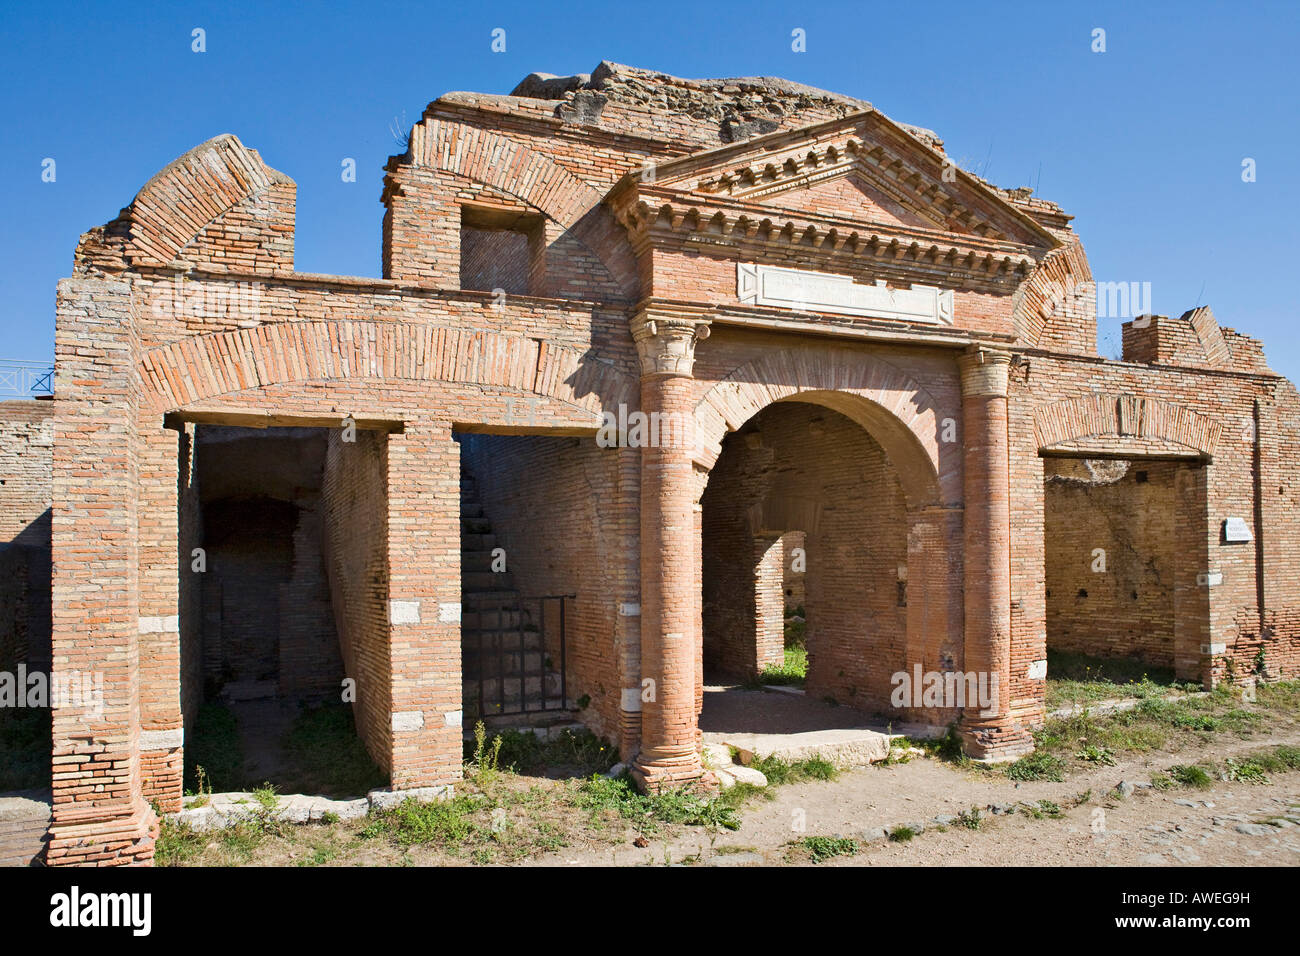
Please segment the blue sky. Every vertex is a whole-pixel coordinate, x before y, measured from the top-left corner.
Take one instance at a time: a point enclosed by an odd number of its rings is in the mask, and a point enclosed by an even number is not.
[[[114,217],[153,173],[194,144],[229,131],[298,183],[297,269],[372,277],[380,271],[381,167],[396,147],[389,125],[414,123],[430,100],[451,89],[507,93],[528,72],[587,73],[603,58],[684,76],[776,75],[867,99],[894,119],[935,129],[957,162],[1004,186],[1030,185],[1074,215],[1098,281],[1150,282],[1155,312],[1177,315],[1198,304],[1210,304],[1222,323],[1264,340],[1273,369],[1300,378],[1293,291],[1300,214],[1300,3],[653,3],[253,3],[230,0],[219,3],[9,3],[0,26],[5,67],[0,182],[6,228],[0,236],[1,358],[52,361],[55,282],[69,273],[79,234]],[[1102,353],[1118,349],[1118,319],[1102,322]],[[356,158],[357,182],[341,182],[340,163]],[[206,53],[191,52],[191,30],[206,30]],[[807,52],[791,51],[791,30],[806,30]],[[506,52],[491,52],[491,31],[506,29]],[[1244,158],[1256,160],[1256,182],[1241,181]],[[56,160],[56,182],[41,182],[45,158]],[[1092,52],[1095,28],[1105,29],[1106,53]]]

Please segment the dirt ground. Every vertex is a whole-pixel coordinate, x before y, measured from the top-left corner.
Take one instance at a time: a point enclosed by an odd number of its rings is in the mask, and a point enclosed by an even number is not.
[[[755,801],[743,810],[740,830],[715,834],[692,831],[639,848],[626,843],[594,852],[560,852],[530,861],[538,865],[649,865],[683,861],[711,865],[771,865],[804,862],[788,845],[807,836],[854,837],[862,844],[856,854],[823,861],[820,865],[934,866],[939,865],[1149,866],[1300,865],[1300,827],[1282,819],[1282,826],[1258,828],[1258,822],[1290,816],[1300,820],[1300,773],[1277,775],[1267,784],[1217,782],[1210,790],[1138,790],[1123,800],[1108,796],[1121,780],[1148,783],[1152,774],[1187,758],[1163,753],[1071,774],[1064,782],[1016,782],[981,771],[966,771],[929,759],[848,771],[834,782],[801,784],[778,788],[772,801]],[[978,831],[951,824],[941,833],[931,821],[935,815],[956,815],[967,808],[1026,803],[1049,800],[1063,808],[1062,817],[1036,819],[1020,811],[995,816],[985,811]],[[1300,743],[1299,734],[1250,741],[1227,741],[1198,750],[1197,759],[1228,756],[1267,745]],[[904,843],[886,841],[872,831],[914,822],[925,824],[925,832]],[[1065,809],[1089,789],[1092,797],[1077,807]]]
[[[773,788],[771,799],[756,797],[740,808],[740,829],[713,831],[698,827],[668,826],[636,843],[639,833],[612,811],[591,825],[583,813],[561,800],[564,782],[529,776],[512,778],[511,787],[542,787],[547,795],[511,826],[560,825],[568,844],[514,859],[515,865],[562,866],[714,865],[719,866],[802,865],[812,861],[796,844],[806,837],[855,838],[857,852],[824,860],[818,865],[881,866],[1005,865],[1082,866],[1296,866],[1300,857],[1300,773],[1274,774],[1267,784],[1215,782],[1209,789],[1136,789],[1122,799],[1113,793],[1120,781],[1145,785],[1153,774],[1188,760],[1189,754],[1160,752],[1106,766],[1073,770],[1063,782],[1014,782],[992,771],[962,768],[930,758],[845,771],[835,781],[799,783]],[[361,823],[296,829],[292,839],[269,839],[252,852],[251,865],[468,865],[476,862],[471,853],[454,854],[430,845],[402,849],[385,840],[356,840]],[[1226,739],[1197,748],[1195,759],[1217,760],[1280,744],[1300,745],[1300,731],[1290,728],[1274,736],[1244,740]],[[978,829],[933,822],[937,815],[955,816],[973,807],[982,811]],[[925,828],[908,842],[889,842],[881,829]],[[1021,807],[1043,801],[1060,807],[1060,815],[1033,816]],[[991,813],[989,804],[1007,812]]]

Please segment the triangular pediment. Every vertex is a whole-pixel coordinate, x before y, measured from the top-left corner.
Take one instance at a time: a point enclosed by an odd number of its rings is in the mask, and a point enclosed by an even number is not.
[[[1047,248],[1060,244],[1049,232],[983,181],[957,168],[944,154],[873,110],[802,128],[769,134],[740,143],[675,159],[655,167],[654,187],[733,203],[812,213],[825,217],[935,230]]]

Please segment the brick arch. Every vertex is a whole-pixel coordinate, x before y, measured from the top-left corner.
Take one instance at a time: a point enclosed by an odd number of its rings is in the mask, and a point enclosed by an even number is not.
[[[1208,456],[1213,454],[1222,430],[1220,422],[1179,404],[1149,397],[1116,393],[1096,393],[1058,401],[1038,408],[1034,416],[1035,437],[1041,451],[1075,440],[1100,437],[1153,439],[1196,450]]]
[[[835,410],[861,424],[883,448],[899,474],[910,507],[960,502],[962,495],[958,444],[941,447],[939,440],[940,413],[934,397],[899,368],[876,356],[842,349],[816,353],[780,351],[744,364],[718,383],[695,405],[695,421],[700,448],[696,462],[707,470],[716,462],[723,438],[774,402],[785,400],[809,402]]]
[[[135,264],[166,266],[209,225],[233,209],[252,200],[276,184],[293,184],[288,177],[266,165],[256,151],[245,147],[234,134],[222,134],[200,144],[174,160],[152,177],[141,189],[125,212],[129,215],[129,254]]]
[[[202,400],[266,386],[292,382],[368,378],[420,380],[520,389],[593,413],[593,420],[605,409],[636,401],[637,383],[633,377],[576,349],[498,333],[400,323],[324,321],[279,323],[191,337],[145,352],[136,368],[149,404],[158,411],[177,410]]]
[[[603,193],[574,175],[546,155],[500,133],[431,118],[413,128],[410,147],[414,165],[439,169],[505,192],[539,210],[569,231],[571,235],[595,254],[630,299],[639,299],[640,276],[626,233],[602,203]]]

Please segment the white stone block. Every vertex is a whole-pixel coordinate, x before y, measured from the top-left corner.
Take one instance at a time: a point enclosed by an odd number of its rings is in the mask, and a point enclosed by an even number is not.
[[[446,602],[439,605],[439,623],[450,624],[459,624],[462,619],[462,605],[458,602]]]
[[[641,689],[636,687],[622,689],[621,694],[621,710],[625,712],[641,712]]]
[[[463,710],[449,712],[444,715],[445,725],[451,727],[461,727],[463,722]]]
[[[1026,673],[1026,678],[1032,680],[1042,680],[1047,678],[1047,662],[1045,659],[1031,662]]]
[[[178,615],[163,617],[139,617],[138,630],[140,634],[163,633],[179,633],[179,620]]]
[[[629,603],[625,602],[618,605],[618,612],[620,616],[627,617],[633,617],[640,616],[641,612],[641,607],[639,603]]]
[[[139,738],[139,747],[141,751],[151,752],[175,750],[183,745],[184,732],[182,728],[167,730],[141,731]]]
[[[416,624],[420,623],[420,604],[419,600],[413,601],[390,600],[390,621],[393,625]]]
[[[391,726],[393,732],[403,732],[421,730],[424,725],[424,716],[422,711],[412,711],[408,712],[394,712],[391,716]]]
[[[1224,541],[1229,543],[1242,542],[1249,542],[1253,540],[1253,535],[1245,519],[1238,517],[1229,517],[1224,521],[1223,530]]]

